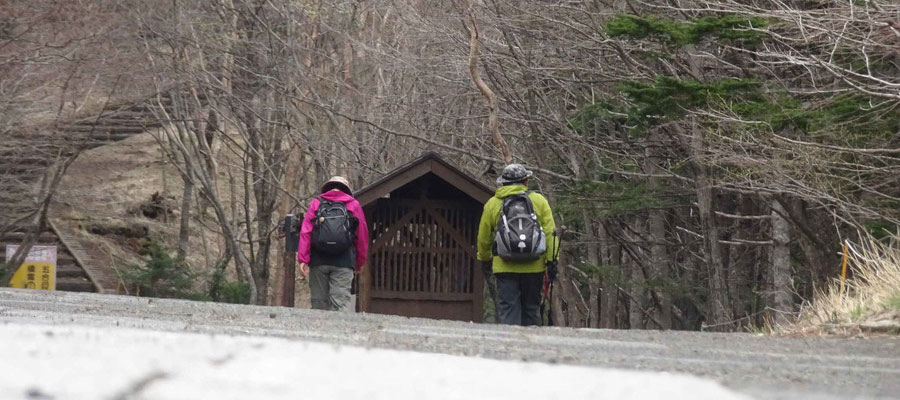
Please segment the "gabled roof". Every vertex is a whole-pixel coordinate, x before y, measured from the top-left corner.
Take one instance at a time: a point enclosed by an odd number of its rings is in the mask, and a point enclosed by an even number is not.
[[[355,197],[361,205],[365,206],[401,187],[425,175],[430,172],[434,174],[476,200],[483,204],[494,194],[494,190],[458,168],[445,161],[436,152],[428,152],[422,156],[396,169],[374,182],[355,192]]]

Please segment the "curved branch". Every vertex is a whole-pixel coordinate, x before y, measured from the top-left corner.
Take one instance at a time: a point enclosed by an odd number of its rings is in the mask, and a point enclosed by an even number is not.
[[[479,37],[476,22],[473,10],[473,5],[470,0],[467,11],[469,23],[463,22],[470,36],[469,68],[473,81],[487,101],[489,108],[488,126],[493,136],[495,143],[500,150],[504,162],[508,164],[512,162],[512,156],[507,143],[500,133],[499,129],[498,112],[498,102],[496,94],[490,89],[480,76],[478,71],[477,62],[479,50],[478,47],[478,39]]]

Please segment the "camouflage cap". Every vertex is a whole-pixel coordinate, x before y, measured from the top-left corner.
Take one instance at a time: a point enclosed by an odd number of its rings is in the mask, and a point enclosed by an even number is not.
[[[496,182],[502,185],[524,181],[533,175],[532,171],[526,169],[523,165],[514,163],[506,166],[503,170],[500,177],[497,178]]]
[[[339,176],[333,176],[321,186],[320,192],[323,193],[333,189],[337,189],[342,191],[352,196],[352,192],[349,181],[345,177]]]

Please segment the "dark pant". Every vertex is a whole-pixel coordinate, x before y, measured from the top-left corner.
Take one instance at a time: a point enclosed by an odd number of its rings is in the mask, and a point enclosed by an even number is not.
[[[498,290],[498,302],[497,307],[498,323],[511,325],[532,326],[541,325],[540,302],[544,273],[495,273]]]

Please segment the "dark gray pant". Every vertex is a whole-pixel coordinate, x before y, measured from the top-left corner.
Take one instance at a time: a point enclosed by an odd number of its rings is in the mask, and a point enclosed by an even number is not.
[[[353,269],[326,265],[310,266],[309,279],[312,309],[343,311],[349,307],[356,307],[350,304],[351,295],[350,290],[353,277]]]
[[[499,324],[530,326],[536,326],[541,325],[540,304],[544,273],[495,273],[498,289],[498,298],[497,311]]]

